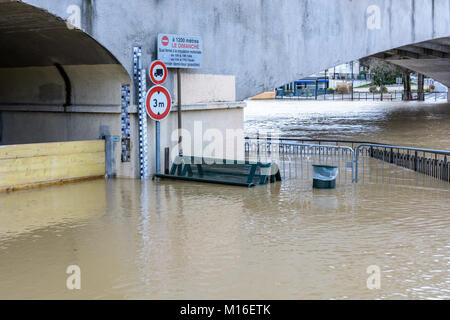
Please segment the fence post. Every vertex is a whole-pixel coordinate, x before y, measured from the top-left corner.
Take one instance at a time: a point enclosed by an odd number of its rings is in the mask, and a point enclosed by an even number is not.
[[[450,182],[449,170],[448,169],[447,156],[444,156],[444,163],[443,167],[444,167],[443,171],[444,175],[444,179],[442,180],[448,181]]]
[[[105,134],[100,137],[100,139],[105,139],[105,169],[107,177],[114,177],[116,174],[116,165],[114,156],[115,152],[116,144],[121,139],[117,136],[114,136],[109,134]]]
[[[415,151],[414,160],[414,171],[418,171],[418,158],[417,160],[418,155],[417,151]]]
[[[257,157],[259,162],[260,149],[260,147],[259,140],[260,140],[259,129],[257,132]]]
[[[164,172],[165,174],[169,174],[169,147],[166,147],[164,150]]]

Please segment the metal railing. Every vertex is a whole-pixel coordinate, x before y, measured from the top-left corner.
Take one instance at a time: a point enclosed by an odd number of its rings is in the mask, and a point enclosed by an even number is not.
[[[373,181],[384,181],[385,176],[389,178],[388,182],[396,177],[401,180],[405,180],[407,172],[414,173],[415,181],[420,177],[424,180],[426,175],[431,178],[450,182],[450,171],[448,159],[450,151],[399,146],[354,140],[314,139],[291,137],[278,138],[274,141],[269,137],[263,140],[259,136],[255,137],[245,137],[245,144],[246,157],[261,161],[278,161],[281,174],[284,179],[293,177],[307,179],[312,178],[311,164],[329,164],[338,166],[340,173],[344,178],[345,182],[351,181],[357,183],[360,179],[360,173],[366,175],[366,166],[373,168],[369,172]],[[379,165],[380,161],[389,165]],[[351,177],[348,180],[347,174]]]
[[[360,156],[366,156],[420,173],[427,175],[433,178],[450,182],[450,175],[449,164],[447,160],[447,156],[450,156],[450,151],[407,147],[402,146],[379,144],[365,143],[358,146],[355,151],[356,155],[355,162],[355,182],[358,182],[359,178],[359,160]]]
[[[246,138],[245,145],[246,160],[254,160],[264,162],[278,162],[280,173],[283,180],[291,178],[312,179],[312,164],[323,164],[334,165],[339,168],[338,183],[351,183],[354,179],[355,173],[353,164],[355,160],[355,154],[353,148],[348,146],[317,144],[310,144],[267,139]]]
[[[302,89],[304,90],[299,90],[288,95],[278,95],[274,98],[279,99],[304,100],[325,100],[348,101],[403,101],[404,91],[395,91],[384,93],[355,91],[348,93],[339,93],[334,90],[330,91],[326,90],[318,90],[317,95],[315,90]],[[424,93],[424,100],[427,101],[433,100],[435,101],[448,99],[448,92],[432,92]],[[419,92],[411,92],[411,96],[409,100],[418,100],[419,96]]]

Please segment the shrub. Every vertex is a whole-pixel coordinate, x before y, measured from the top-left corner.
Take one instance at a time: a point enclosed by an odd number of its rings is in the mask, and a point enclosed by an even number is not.
[[[380,91],[383,93],[388,93],[388,90],[386,86],[381,86]]]
[[[376,86],[373,86],[369,87],[369,92],[372,93],[376,93],[377,91],[377,87]]]
[[[339,94],[346,94],[350,93],[351,89],[351,85],[344,84],[340,84],[336,86],[336,92]]]
[[[429,87],[429,91],[432,92],[435,90],[435,85],[434,84],[430,84]]]

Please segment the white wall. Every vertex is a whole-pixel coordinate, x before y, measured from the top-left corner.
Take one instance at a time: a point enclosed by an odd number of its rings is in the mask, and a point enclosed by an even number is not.
[[[236,90],[235,77],[227,75],[201,74],[191,73],[181,73],[181,80],[182,86],[181,95],[183,104],[190,104],[212,102],[226,102],[235,101],[236,97]],[[177,77],[175,74],[174,79],[174,88],[173,95],[174,101],[176,104],[178,100],[177,95]]]

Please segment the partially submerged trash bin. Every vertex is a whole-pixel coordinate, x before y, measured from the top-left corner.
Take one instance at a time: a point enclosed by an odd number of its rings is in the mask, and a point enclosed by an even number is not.
[[[336,184],[336,178],[338,174],[338,167],[334,166],[326,165],[313,165],[313,188],[324,189],[328,189],[335,188]]]

